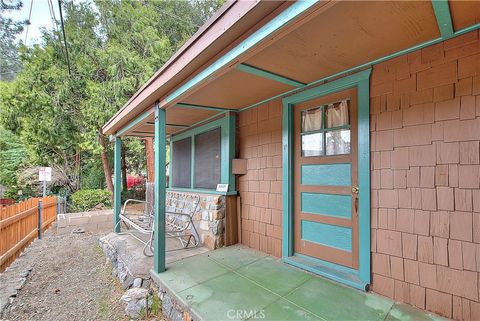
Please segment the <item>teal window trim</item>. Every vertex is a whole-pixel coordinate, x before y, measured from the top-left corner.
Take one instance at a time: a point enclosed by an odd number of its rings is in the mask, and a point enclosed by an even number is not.
[[[171,158],[171,163],[169,169],[169,190],[176,191],[182,191],[206,193],[226,195],[236,194],[236,178],[234,174],[232,174],[232,159],[235,158],[236,141],[235,137],[236,133],[236,113],[227,113],[221,118],[210,122],[175,135],[171,135],[170,140],[170,152],[173,156],[173,143],[177,141],[190,137],[191,139],[191,160],[191,175],[190,188],[180,188],[172,186],[173,176],[173,158]],[[221,136],[220,183],[223,184],[229,184],[228,193],[218,192],[214,190],[195,188],[194,180],[195,152],[195,136],[200,134],[220,127]]]
[[[282,149],[283,205],[282,219],[284,223],[282,234],[282,257],[287,263],[294,254],[293,247],[293,105],[350,88],[357,88],[358,110],[358,156],[359,206],[359,261],[358,278],[366,284],[370,283],[370,273],[371,269],[370,262],[370,157],[369,132],[370,128],[369,117],[369,83],[371,68],[296,94],[283,99],[282,122]]]

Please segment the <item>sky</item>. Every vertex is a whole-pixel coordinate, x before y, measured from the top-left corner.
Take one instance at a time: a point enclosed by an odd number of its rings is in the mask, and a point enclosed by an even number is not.
[[[40,41],[42,27],[49,29],[53,28],[49,7],[48,0],[23,0],[23,8],[20,10],[7,12],[6,16],[10,17],[15,20],[26,20],[29,16],[30,6],[32,6],[32,11],[30,20],[31,24],[24,29],[23,33],[18,36],[19,40],[26,41],[27,46],[30,46]],[[58,0],[51,0],[53,5],[56,19],[59,21],[59,17]]]

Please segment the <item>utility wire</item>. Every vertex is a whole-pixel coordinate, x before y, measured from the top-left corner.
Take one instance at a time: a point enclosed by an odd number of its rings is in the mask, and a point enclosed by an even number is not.
[[[48,4],[50,14],[52,22],[52,27],[54,31],[58,33],[58,27],[55,15],[54,8],[52,1],[53,0],[48,0],[47,4]]]
[[[63,15],[62,11],[61,0],[58,0],[59,12],[61,24],[61,27],[63,35],[64,44],[66,53],[66,57],[69,75],[71,75],[71,69],[70,64],[68,51],[67,40],[65,31]]]
[[[25,40],[24,42],[26,46],[27,44],[27,40],[28,36],[29,26],[31,24],[30,20],[31,21],[32,10],[33,6],[33,0],[31,0],[30,5],[28,20],[25,34]]]

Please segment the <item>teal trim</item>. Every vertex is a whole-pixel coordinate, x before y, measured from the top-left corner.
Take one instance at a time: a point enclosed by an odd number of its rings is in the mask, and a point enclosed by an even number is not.
[[[227,175],[227,177],[223,178],[222,181],[227,180],[229,185],[228,191],[231,192],[236,191],[236,176],[232,172],[232,161],[236,156],[236,113],[227,113],[226,118],[226,126],[222,127],[222,140],[226,139],[225,157],[221,159],[223,159],[221,173]]]
[[[289,257],[293,255],[293,215],[290,214],[293,213],[293,179],[290,174],[293,173],[293,136],[291,128],[293,128],[293,109],[288,103],[284,103],[282,111],[282,175],[283,179],[282,184],[282,234],[282,257]]]
[[[274,32],[284,27],[298,16],[303,13],[317,3],[317,1],[311,0],[304,1],[299,1],[292,4],[287,8],[248,37],[216,61],[200,72],[166,97],[165,100],[167,103],[172,101],[190,89],[209,77],[220,69],[229,65],[242,54],[246,52],[259,43],[269,37]]]
[[[152,112],[153,111],[149,110],[140,115],[116,132],[116,136],[121,136],[125,134],[125,133],[133,128],[138,125],[152,114]]]
[[[172,188],[172,170],[173,152],[173,142],[171,138],[169,138],[169,151],[170,155],[169,160],[170,158],[169,167],[169,172],[168,187],[171,188]]]
[[[351,186],[351,164],[342,164],[320,164],[302,165],[301,170],[301,184],[307,185],[318,186]]]
[[[264,78],[282,83],[290,86],[297,87],[301,87],[307,84],[276,74],[244,63],[236,66],[236,69],[256,76]]]
[[[231,110],[227,108],[216,107],[208,106],[197,105],[193,104],[181,103],[177,103],[176,106],[184,108],[197,109],[203,110],[220,111],[234,111],[235,113],[235,110]]]
[[[313,193],[301,192],[301,211],[306,213],[319,214],[342,218],[346,218],[350,219],[352,216],[351,209],[352,211],[352,199],[351,195],[343,195],[329,194]]]
[[[359,279],[358,272],[356,270],[329,262],[313,258],[299,254],[294,254],[296,255],[286,258],[282,258],[283,262],[325,277],[363,291],[368,291],[368,284]]]
[[[358,221],[359,237],[359,275],[361,280],[370,284],[370,261],[371,241],[370,237],[371,233],[370,222],[370,137],[370,91],[369,78],[364,78],[358,82],[358,92],[357,96],[358,100],[358,171],[359,197],[359,217]]]
[[[454,35],[454,31],[449,7],[448,0],[432,0],[432,4],[437,21],[440,33],[443,39],[447,39],[452,37]]]
[[[115,137],[114,152],[114,193],[113,197],[114,203],[114,232],[119,233],[120,231],[120,224],[118,224],[120,219],[121,205],[121,193],[122,189],[121,174],[121,151],[122,141],[120,137]]]
[[[190,137],[192,141],[191,181],[190,188],[185,191],[205,191],[202,189],[198,189],[194,187],[195,146],[195,136],[202,133],[218,128],[221,130],[221,154],[220,183],[225,184],[229,184],[229,188],[228,192],[236,194],[236,179],[232,172],[231,168],[232,160],[235,156],[236,146],[235,138],[236,134],[236,114],[227,112],[224,117],[204,124],[182,132],[178,134],[171,135],[171,143]],[[172,182],[173,173],[171,173],[170,180]],[[211,192],[214,190],[206,190]],[[174,186],[168,185],[172,188]],[[219,115],[215,115],[216,118]],[[219,193],[223,195],[224,193]]]
[[[221,195],[238,195],[238,192],[236,191],[222,192],[217,192],[216,190],[212,190],[195,188],[182,188],[172,187],[174,188],[169,188],[166,190],[171,191],[185,192],[194,193],[208,194]]]
[[[266,99],[238,110],[240,112],[262,105],[282,97],[300,92],[310,87],[322,84],[331,80],[349,75],[349,74],[358,72],[367,68],[370,68],[374,65],[415,51],[444,41],[444,37],[439,37],[411,47],[407,48],[386,56],[375,59],[370,61],[328,76],[309,83],[302,87],[293,89],[285,92]],[[454,31],[453,37],[458,36],[476,30],[480,29],[480,23],[478,23],[455,32]]]
[[[293,106],[298,103],[350,88],[358,87],[358,145],[359,199],[359,270],[358,274],[361,281],[367,284],[370,283],[370,191],[369,120],[369,77],[372,70],[368,69],[336,80],[314,88],[309,89],[287,97],[282,100],[283,104],[283,183],[283,223],[282,257],[287,258],[293,255],[292,247],[293,209],[293,165],[292,161],[293,153],[292,132]]]
[[[160,108],[158,101],[155,105],[155,134],[154,149],[155,153],[154,166],[155,169],[154,182],[155,195],[154,200],[154,211],[155,215],[154,222],[154,270],[157,274],[165,271],[165,250],[166,246],[165,223],[165,211],[166,189],[166,175],[165,171],[166,161],[166,111]]]
[[[351,228],[310,221],[302,220],[301,223],[301,239],[305,241],[311,242],[349,252],[353,251],[352,250],[352,232]]]

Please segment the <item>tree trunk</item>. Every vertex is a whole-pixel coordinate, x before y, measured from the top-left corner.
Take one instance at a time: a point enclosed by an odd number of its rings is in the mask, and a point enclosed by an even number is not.
[[[146,157],[147,177],[147,181],[150,182],[154,182],[154,149],[153,138],[151,137],[146,137],[145,140],[145,149]]]
[[[100,128],[99,135],[99,141],[102,149],[101,150],[101,155],[102,165],[105,177],[107,189],[108,190],[113,193],[112,171],[111,170],[108,159],[107,152],[107,146],[104,135],[103,134]]]
[[[126,191],[128,189],[127,182],[127,174],[126,155],[126,148],[125,144],[122,144],[121,153],[121,162],[122,180],[122,186],[124,191]]]

